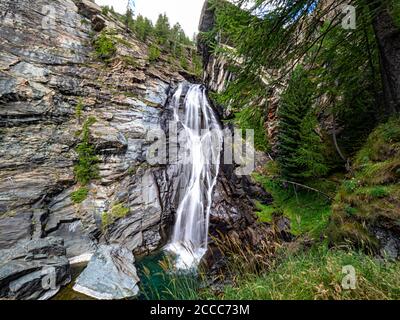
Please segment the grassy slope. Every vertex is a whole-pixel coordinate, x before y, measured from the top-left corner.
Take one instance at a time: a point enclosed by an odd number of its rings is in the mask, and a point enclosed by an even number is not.
[[[260,174],[255,174],[254,179],[263,185],[266,190],[272,194],[274,202],[271,206],[267,206],[258,204],[259,213],[257,213],[261,222],[271,222],[273,213],[281,212],[291,220],[292,228],[293,235],[309,235],[310,237],[317,238],[322,234],[328,224],[331,213],[331,208],[330,201],[325,197],[312,191],[301,190],[290,185],[285,188],[279,183],[275,182],[268,177]],[[333,182],[327,183],[328,189],[332,189]]]
[[[281,253],[280,260],[272,270],[256,273],[244,273],[237,275],[234,284],[227,286],[217,294],[205,289],[201,298],[238,299],[306,299],[400,299],[400,263],[378,260],[364,253],[352,250],[327,249],[326,241],[320,241],[321,236],[328,234],[332,243],[344,243],[370,240],[371,236],[367,233],[365,226],[382,218],[388,219],[394,223],[398,223],[400,218],[399,192],[400,156],[400,119],[393,119],[379,127],[373,132],[364,147],[355,158],[354,173],[346,179],[337,188],[337,183],[317,181],[314,187],[331,195],[337,194],[332,206],[327,199],[316,193],[295,190],[291,187],[283,188],[266,175],[257,174],[253,177],[264,186],[275,198],[272,206],[258,205],[260,222],[270,222],[274,213],[280,212],[291,219],[293,233],[300,237],[306,235],[316,240],[312,250],[295,253]],[[341,285],[343,277],[342,268],[349,265],[356,269],[357,282],[355,290],[344,290]],[[332,231],[337,238],[332,239]]]
[[[332,220],[328,230],[329,238],[333,244],[352,242],[355,246],[374,251],[377,249],[379,242],[370,232],[371,227],[382,226],[398,230],[400,216],[400,118],[394,118],[386,123],[379,126],[370,136],[364,147],[360,151],[356,157],[353,168],[354,172],[343,182],[334,202]]]
[[[322,246],[313,250],[295,255],[290,255],[285,259],[271,272],[258,275],[247,275],[240,278],[236,285],[224,287],[224,293],[217,296],[219,299],[234,300],[248,299],[253,300],[298,300],[333,299],[337,300],[350,299],[400,299],[400,264],[379,262],[364,254],[350,251],[346,252],[341,250],[330,250]],[[344,290],[341,285],[344,275],[341,268],[349,265],[355,267],[357,280],[355,290]],[[208,291],[204,297],[210,298]]]

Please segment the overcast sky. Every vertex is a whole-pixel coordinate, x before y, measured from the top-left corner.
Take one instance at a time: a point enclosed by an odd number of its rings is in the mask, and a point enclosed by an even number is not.
[[[169,18],[172,25],[179,22],[187,35],[191,38],[193,34],[198,32],[198,27],[200,15],[204,0],[135,0],[136,6],[135,14],[139,13],[146,17],[150,18],[154,22],[156,21],[159,14],[165,12]],[[116,11],[120,13],[126,13],[127,0],[95,0],[96,4],[103,5],[113,6]]]

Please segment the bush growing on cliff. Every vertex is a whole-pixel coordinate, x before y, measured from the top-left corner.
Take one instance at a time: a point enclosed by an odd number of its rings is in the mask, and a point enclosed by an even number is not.
[[[154,62],[158,60],[159,59],[161,54],[160,49],[155,45],[151,45],[149,49],[149,54],[148,58],[150,62]]]
[[[201,57],[195,53],[194,52],[192,59],[193,68],[192,72],[196,75],[200,77],[202,74],[203,70],[203,66]]]
[[[94,117],[90,117],[84,123],[81,135],[82,135],[82,139],[80,143],[76,146],[76,151],[78,154],[78,162],[75,166],[74,169],[76,180],[83,185],[87,185],[91,180],[98,177],[98,168],[97,164],[99,160],[95,152],[94,146],[90,142],[90,126],[96,122],[96,120]]]
[[[103,30],[100,34],[94,41],[94,46],[96,54],[97,57],[102,60],[106,62],[107,62],[113,57],[117,50],[116,46],[113,40],[107,33],[107,32]]]
[[[82,114],[84,107],[83,100],[80,98],[78,101],[78,102],[75,109],[75,116],[77,119],[79,123],[80,123],[82,115]]]
[[[189,66],[189,65],[188,61],[186,57],[182,56],[180,59],[180,63],[181,67],[185,70],[188,70]]]
[[[79,189],[71,194],[71,200],[76,204],[82,203],[87,197],[89,193],[89,189],[87,187],[83,187]]]
[[[126,217],[129,213],[130,209],[126,207],[122,204],[117,204],[113,206],[112,207],[108,212],[104,212],[102,215],[102,226],[104,230],[114,222],[118,219]]]

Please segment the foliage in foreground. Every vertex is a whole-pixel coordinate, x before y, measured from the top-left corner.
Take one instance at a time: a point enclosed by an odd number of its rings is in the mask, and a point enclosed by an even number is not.
[[[334,170],[343,169],[349,159],[357,152],[376,123],[382,108],[380,93],[382,88],[379,70],[379,51],[374,40],[374,34],[367,8],[361,9],[358,18],[359,27],[355,30],[346,30],[342,28],[338,17],[330,21],[334,15],[328,15],[333,6],[329,10],[319,6],[315,7],[315,1],[284,1],[273,11],[266,5],[268,1],[258,1],[252,8],[260,14],[251,14],[251,10],[240,10],[229,2],[214,1],[216,12],[216,26],[211,32],[201,35],[214,49],[216,54],[222,54],[233,65],[232,70],[235,75],[222,94],[221,104],[232,107],[239,115],[238,120],[241,120],[241,111],[248,113],[262,111],[261,117],[254,120],[262,121],[261,130],[268,114],[277,108],[279,127],[277,138],[273,130],[264,131],[264,137],[260,134],[255,134],[261,142],[257,141],[257,146],[268,144],[267,137],[273,142],[278,141],[272,148],[277,154],[277,161],[281,168],[282,178],[303,183],[306,179],[325,177]],[[228,50],[214,41],[216,35],[225,44],[232,46],[236,50]],[[250,1],[232,1],[236,4],[245,6]],[[300,28],[304,37],[296,38]],[[242,61],[239,68],[236,62],[239,58]],[[260,126],[253,126],[257,133]]]
[[[245,274],[240,276],[234,285],[226,286],[216,295],[209,291],[203,292],[203,298],[215,298],[229,300],[241,300],[245,299],[254,300],[350,300],[369,300],[378,299],[383,300],[400,298],[400,263],[394,263],[379,261],[364,254],[351,251],[329,250],[324,247],[310,251],[288,256],[272,271],[260,274]],[[355,268],[357,279],[355,290],[343,290],[342,281],[345,275],[342,271],[342,267],[350,265]]]

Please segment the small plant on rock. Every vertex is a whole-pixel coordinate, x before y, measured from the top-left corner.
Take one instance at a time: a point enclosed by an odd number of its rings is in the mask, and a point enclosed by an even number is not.
[[[151,63],[155,62],[156,61],[160,58],[161,53],[159,48],[157,46],[153,45],[149,48],[149,56],[148,58]]]
[[[86,187],[83,187],[79,189],[71,194],[71,200],[76,204],[82,203],[87,198],[89,191],[90,190]]]
[[[95,152],[94,146],[90,142],[90,126],[96,122],[96,118],[90,117],[85,122],[83,126],[82,135],[82,141],[77,145],[76,151],[79,157],[78,162],[74,169],[76,180],[83,185],[87,185],[91,180],[98,177],[98,168],[97,164],[99,160]]]
[[[97,57],[102,60],[106,62],[107,62],[113,57],[117,50],[116,46],[112,38],[104,31],[102,31],[100,35],[94,41],[94,46],[96,54]]]

